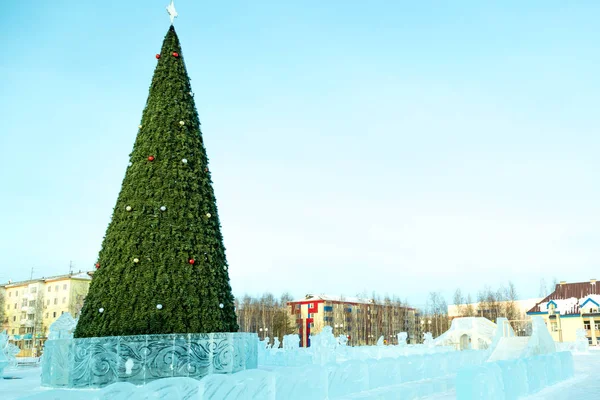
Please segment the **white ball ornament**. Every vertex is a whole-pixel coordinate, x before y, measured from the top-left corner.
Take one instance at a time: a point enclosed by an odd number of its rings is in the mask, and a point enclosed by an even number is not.
[[[126,211],[131,211],[132,209],[132,207],[130,206],[126,206],[125,210],[126,208]]]
[[[187,164],[188,160],[184,158],[183,160],[182,158],[182,163],[185,164]]]
[[[180,126],[184,126],[185,124],[186,123],[182,120],[180,121],[179,122]]]
[[[132,166],[132,162],[130,162],[129,161],[128,166]]]
[[[138,258],[134,258],[133,261],[135,263],[139,263],[139,259]]]
[[[162,304],[157,304],[156,308],[160,310],[163,308]]]
[[[222,310],[224,308],[224,304],[222,303],[220,303],[219,306]]]
[[[206,217],[210,218],[212,216],[210,215],[212,214],[208,213],[207,212]]]
[[[142,125],[139,125],[138,128],[141,129],[142,127]]]
[[[98,313],[103,313],[104,312],[104,308],[100,308],[98,311],[100,312]]]
[[[162,211],[166,211],[167,207],[166,209],[166,206],[161,206],[160,209]]]

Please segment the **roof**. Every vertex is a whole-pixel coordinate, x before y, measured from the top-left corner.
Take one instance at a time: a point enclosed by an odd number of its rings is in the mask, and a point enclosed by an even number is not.
[[[28,285],[33,283],[42,282],[54,281],[59,280],[68,279],[91,280],[92,278],[89,272],[85,272],[79,271],[80,272],[67,274],[39,278],[22,281],[14,282],[10,281],[5,283],[0,284],[0,287],[5,287],[5,288],[21,286]]]
[[[593,280],[585,282],[557,284],[554,292],[547,296],[534,306],[527,313],[532,313],[547,312],[549,304],[553,303],[555,307],[555,312],[565,315],[576,314],[580,314],[580,308],[591,303],[600,304],[600,285]]]
[[[368,299],[356,297],[339,296],[335,296],[322,294],[308,294],[304,296],[306,297],[300,299],[289,302],[290,303],[302,303],[321,300],[323,301],[334,302],[346,303],[357,304],[383,304],[382,302],[373,300],[374,299]],[[405,307],[409,309],[411,307]]]

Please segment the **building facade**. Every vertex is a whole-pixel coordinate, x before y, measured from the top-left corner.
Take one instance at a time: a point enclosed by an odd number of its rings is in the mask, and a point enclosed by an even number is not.
[[[491,310],[488,310],[490,304],[476,302],[474,303],[455,305],[448,305],[448,317],[451,319],[466,316],[466,310],[472,310],[474,315],[471,316],[485,316],[489,314]],[[515,309],[521,318],[525,316],[528,311],[542,300],[544,298],[534,298],[529,299],[510,301],[498,301],[493,305],[500,310],[504,310],[509,305],[514,305]]]
[[[348,336],[348,345],[375,345],[381,335],[387,343],[396,344],[397,340],[396,334],[400,332],[408,332],[408,343],[419,343],[419,328],[416,322],[416,310],[391,301],[377,302],[371,299],[349,298],[307,294],[304,299],[288,302],[288,308],[292,325],[295,326],[300,337],[300,347],[310,347],[310,334],[318,334],[326,326],[331,326],[334,336],[344,335]]]
[[[78,316],[89,288],[89,284],[92,278],[92,273],[80,272],[63,275],[18,282],[10,282],[0,285],[0,293],[3,297],[4,308],[3,312],[2,329],[7,331],[10,342],[15,344],[21,348],[20,356],[38,356],[48,335],[49,326],[63,313],[68,312],[75,317]]]
[[[572,342],[576,340],[578,329],[583,329],[590,345],[598,346],[600,339],[600,289],[594,278],[588,282],[568,283],[563,281],[556,285],[554,292],[540,301],[527,312],[528,316],[539,315],[543,317],[550,333],[556,342]]]

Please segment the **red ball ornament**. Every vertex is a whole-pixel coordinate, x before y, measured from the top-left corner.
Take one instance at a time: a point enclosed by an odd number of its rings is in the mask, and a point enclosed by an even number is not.
[[[195,262],[195,260],[194,259],[190,259],[189,262],[189,264],[193,265]]]
[[[99,269],[100,268],[100,264],[98,263],[95,264],[96,269]]]
[[[155,58],[156,56],[156,59],[160,59],[161,55],[160,57],[160,54],[156,54]]]
[[[155,157],[154,159],[154,156],[149,156],[148,159],[148,161],[154,161]]]
[[[177,58],[178,56],[179,58],[179,54],[177,52],[173,52],[172,55]]]

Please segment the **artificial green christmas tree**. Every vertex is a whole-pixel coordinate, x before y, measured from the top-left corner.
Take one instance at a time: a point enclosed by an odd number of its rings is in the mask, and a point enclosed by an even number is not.
[[[238,330],[218,214],[197,112],[178,37],[172,24],[160,52],[142,119],[119,196],[99,254],[96,271],[75,332],[75,337],[90,337],[178,333],[234,332]]]

